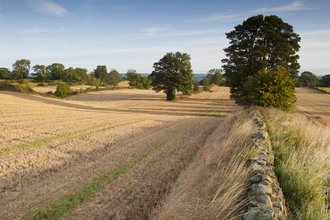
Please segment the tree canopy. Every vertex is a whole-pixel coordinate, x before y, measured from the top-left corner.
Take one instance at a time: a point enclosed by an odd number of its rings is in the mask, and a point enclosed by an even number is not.
[[[54,63],[50,65],[49,65],[46,67],[47,73],[49,80],[63,80],[64,78],[65,70],[65,66],[62,64],[58,63]]]
[[[111,69],[111,71],[106,75],[105,79],[104,79],[107,84],[112,86],[116,86],[121,80],[121,76],[119,72],[115,69]]]
[[[11,72],[8,68],[2,67],[0,69],[0,78],[5,79],[6,78],[10,78]]]
[[[321,87],[330,87],[330,74],[329,74],[322,76],[322,77],[319,82]]]
[[[146,77],[136,73],[136,70],[132,69],[131,69],[129,70],[128,70],[126,75],[126,79],[130,81],[129,84],[131,87],[141,89],[150,89],[151,87],[151,80]]]
[[[18,60],[11,66],[13,66],[13,70],[10,77],[19,79],[24,78],[28,78],[30,69],[30,64],[31,64],[30,60],[26,59],[20,59],[22,60]]]
[[[286,68],[282,67],[278,69],[270,71],[265,69],[260,71],[253,76],[249,76],[247,81],[244,83],[244,87],[247,92],[247,97],[245,98],[249,100],[250,105],[254,105],[266,107],[277,107],[282,109],[286,111],[291,111],[295,107],[296,97],[294,94],[295,92],[295,80],[291,78]]]
[[[318,79],[316,75],[308,71],[304,71],[304,73],[303,71],[299,77],[299,80],[301,84],[301,86],[313,87],[317,87],[316,86],[319,80]]]
[[[177,97],[175,96],[176,90],[180,91],[184,94],[191,94],[193,82],[193,75],[190,60],[190,56],[186,53],[177,52],[175,53],[170,52],[165,55],[157,62],[155,62],[153,66],[154,70],[149,76],[149,78],[152,82],[153,89],[157,92],[164,90],[167,96],[167,100],[173,100]]]
[[[222,70],[220,69],[212,69],[208,71],[207,75],[207,79],[208,79],[210,84],[215,84],[219,86],[220,86],[221,83],[223,79],[222,72]]]
[[[234,30],[225,34],[230,41],[230,46],[224,49],[227,58],[222,60],[227,84],[230,88],[231,93],[231,97],[235,99],[236,103],[245,105],[249,105],[250,101],[247,97],[248,95],[244,85],[249,76],[253,76],[260,71],[265,69],[274,71],[281,67],[285,68],[289,71],[285,72],[293,79],[297,76],[300,66],[298,62],[299,56],[295,53],[299,51],[300,45],[299,47],[300,36],[293,32],[293,26],[283,22],[282,19],[274,15],[268,16],[259,15],[257,16],[253,16],[244,21],[242,25],[237,25]]]
[[[108,74],[106,65],[98,65],[96,69],[94,69],[94,76],[97,78],[102,80],[103,81],[104,81]]]

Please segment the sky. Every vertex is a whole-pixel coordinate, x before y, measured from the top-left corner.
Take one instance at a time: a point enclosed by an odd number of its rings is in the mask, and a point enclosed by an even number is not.
[[[158,62],[166,53],[179,51],[190,55],[193,72],[197,74],[205,73],[214,68],[222,68],[221,60],[226,58],[223,49],[229,46],[229,41],[224,34],[231,31],[245,20],[254,15],[276,15],[286,22],[293,26],[294,32],[301,36],[299,56],[300,72],[310,71],[319,76],[330,74],[330,0],[324,0],[233,0],[229,1],[215,0],[169,0],[165,1],[151,0],[140,1],[126,0],[117,1],[107,0],[0,0],[0,67],[5,67],[12,70],[12,64],[18,59],[30,59],[31,67],[37,64],[46,66],[55,63],[63,63],[66,68],[73,67],[81,67],[92,71],[99,65],[106,65],[108,70],[115,68],[121,73],[126,73],[128,69],[135,69],[139,73],[151,73],[153,69],[153,63]]]

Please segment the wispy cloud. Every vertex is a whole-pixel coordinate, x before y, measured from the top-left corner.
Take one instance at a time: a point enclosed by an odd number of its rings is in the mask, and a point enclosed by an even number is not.
[[[39,33],[46,32],[49,30],[45,29],[38,28],[34,28],[30,30],[26,30],[19,32],[19,34],[24,35],[30,34],[34,34]]]
[[[184,22],[189,23],[194,23],[211,22],[223,22],[232,21],[237,19],[241,17],[243,15],[239,14],[221,13],[214,13],[212,14],[207,16],[203,18],[192,19],[184,21]]]
[[[305,35],[305,36],[308,35],[319,35],[323,36],[321,35],[326,35],[330,34],[330,30],[314,30],[316,31],[312,31],[302,32],[298,34],[302,36]]]
[[[130,9],[130,7],[122,5],[110,5],[109,8],[113,10],[125,10]]]
[[[45,14],[52,15],[60,17],[65,17],[63,16],[69,15],[69,12],[63,7],[55,3],[50,0],[27,0],[29,7],[33,9],[34,11]]]
[[[150,37],[153,36],[155,36],[157,33],[169,30],[171,29],[167,26],[168,27],[148,27],[141,30],[143,33],[144,31],[144,34]]]
[[[284,6],[278,7],[274,7],[270,8],[266,7],[254,10],[250,11],[252,12],[257,13],[277,12],[283,12],[294,11],[309,10],[310,8],[304,5],[303,1],[299,0],[296,0],[296,1],[290,4]]]

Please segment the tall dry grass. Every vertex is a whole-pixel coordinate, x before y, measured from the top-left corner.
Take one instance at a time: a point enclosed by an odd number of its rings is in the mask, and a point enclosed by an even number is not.
[[[241,110],[237,113],[223,119],[215,131],[210,135],[192,163],[180,176],[174,187],[172,192],[166,198],[158,211],[158,219],[237,219],[241,217],[244,207],[247,202],[246,197],[246,188],[249,181],[248,178],[249,172],[245,165],[246,160],[250,150],[249,145],[249,140],[252,134],[256,131],[254,127],[249,112]]]
[[[330,132],[329,128],[316,126],[303,115],[297,114],[288,114],[280,110],[271,108],[263,110],[264,115],[270,131],[270,135],[275,154],[275,172],[278,177],[286,199],[286,203],[290,211],[291,219],[308,219],[312,220],[321,219],[330,219],[329,206],[330,172]]]

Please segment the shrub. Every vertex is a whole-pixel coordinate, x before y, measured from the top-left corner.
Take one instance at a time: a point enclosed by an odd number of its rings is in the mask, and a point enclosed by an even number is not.
[[[68,94],[72,93],[73,92],[69,85],[65,83],[59,83],[58,85],[55,93],[58,97],[62,98],[66,98]]]
[[[294,80],[290,76],[288,70],[282,67],[274,71],[264,70],[260,71],[253,76],[249,76],[247,81],[244,84],[244,88],[247,92],[246,97],[249,102],[253,105],[258,106],[269,107],[273,107],[280,108],[286,111],[291,111],[295,107],[296,97],[294,94],[295,92],[295,84]]]
[[[88,88],[84,91],[88,92],[92,92],[92,88]]]

